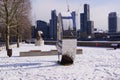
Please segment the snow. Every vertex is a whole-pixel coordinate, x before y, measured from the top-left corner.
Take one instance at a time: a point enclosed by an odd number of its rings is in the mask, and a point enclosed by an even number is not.
[[[0,80],[120,80],[120,49],[116,49],[116,50],[109,48],[104,48],[86,47],[76,47],[83,49],[83,54],[79,55],[76,55],[75,61],[73,65],[65,66],[64,66],[57,64],[57,55],[51,56],[45,56],[27,57],[19,57],[19,52],[23,51],[36,50],[40,49],[41,50],[47,50],[56,49],[56,47],[54,46],[47,45],[39,47],[35,47],[34,45],[30,44],[22,44],[20,48],[13,48],[13,56],[9,58],[8,56],[7,58],[6,51],[4,50],[0,51]]]

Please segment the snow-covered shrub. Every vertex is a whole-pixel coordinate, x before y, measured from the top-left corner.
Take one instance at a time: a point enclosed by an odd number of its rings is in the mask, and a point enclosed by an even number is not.
[[[64,54],[63,56],[62,54],[62,58],[60,63],[62,64],[60,65],[68,65],[73,64],[73,61],[74,63],[72,56],[71,58],[68,54]]]

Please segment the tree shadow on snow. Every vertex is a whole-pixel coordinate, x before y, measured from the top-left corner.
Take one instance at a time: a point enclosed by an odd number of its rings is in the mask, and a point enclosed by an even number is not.
[[[31,69],[40,68],[38,69],[42,68],[46,69],[45,68],[53,67],[60,66],[57,62],[58,61],[41,61],[39,62],[28,62],[22,63],[18,63],[8,64],[10,63],[6,64],[2,64],[4,65],[0,64],[1,71],[2,70],[12,70],[25,69]]]

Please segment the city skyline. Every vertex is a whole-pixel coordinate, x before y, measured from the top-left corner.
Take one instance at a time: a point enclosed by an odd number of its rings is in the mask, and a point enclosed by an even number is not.
[[[72,11],[76,11],[77,15],[79,15],[83,12],[83,5],[87,3],[88,4],[90,5],[90,19],[94,21],[95,27],[96,28],[106,30],[108,30],[108,14],[111,12],[117,12],[119,14],[120,12],[119,7],[119,3],[120,1],[118,0],[104,0],[106,1],[102,0],[98,1],[86,0],[77,0],[71,1],[73,0],[68,0],[68,2],[64,0],[33,0],[35,1],[31,0],[32,4],[32,20],[34,24],[35,20],[43,20],[47,22],[48,22],[51,16],[50,17],[51,13],[50,15],[51,10],[55,10],[54,9],[59,13],[60,12],[66,12],[67,10],[67,4],[69,4],[71,12]],[[78,16],[77,18],[77,22],[78,28],[80,27],[79,23],[80,17]]]

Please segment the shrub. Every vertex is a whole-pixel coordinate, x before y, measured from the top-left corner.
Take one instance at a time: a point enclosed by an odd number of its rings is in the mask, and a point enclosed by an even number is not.
[[[73,64],[73,58],[66,54],[64,54],[63,56],[62,54],[62,59],[60,63],[62,65],[68,65]]]

